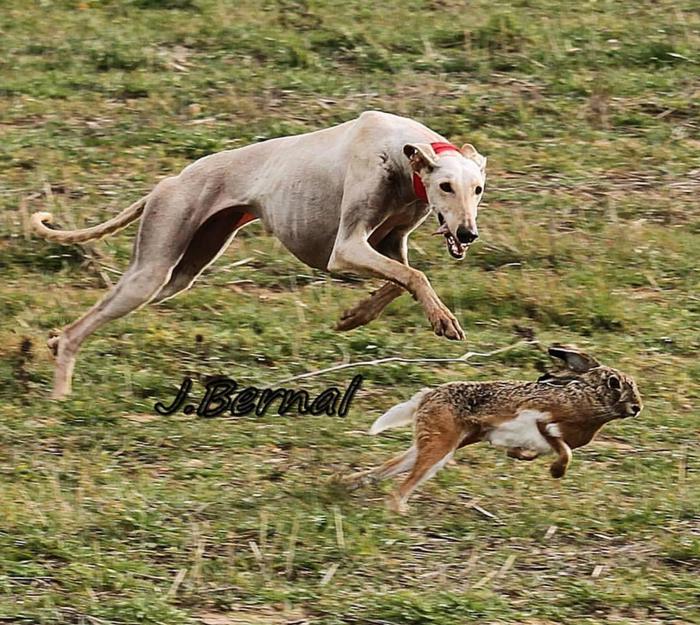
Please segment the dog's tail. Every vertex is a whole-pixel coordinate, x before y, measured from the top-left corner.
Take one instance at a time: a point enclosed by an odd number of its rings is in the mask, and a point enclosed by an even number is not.
[[[408,401],[398,404],[377,419],[369,430],[369,435],[375,435],[387,429],[403,426],[413,422],[417,410],[424,396],[433,389],[424,388],[413,395]]]
[[[149,196],[147,195],[138,200],[113,218],[95,226],[78,230],[60,230],[48,228],[45,224],[53,221],[52,213],[45,212],[37,212],[32,215],[30,221],[32,228],[38,235],[47,240],[58,242],[62,244],[79,243],[101,238],[118,231],[141,216]]]

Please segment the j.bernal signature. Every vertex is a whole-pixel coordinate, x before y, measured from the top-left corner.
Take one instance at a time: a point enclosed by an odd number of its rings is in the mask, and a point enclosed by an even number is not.
[[[198,403],[189,403],[193,382],[191,378],[185,377],[173,401],[168,406],[159,401],[153,408],[160,414],[169,415],[181,410],[188,415],[195,413],[201,417],[214,417],[226,414],[233,416],[242,416],[252,414],[264,416],[273,402],[280,401],[276,406],[278,415],[283,415],[296,407],[298,414],[339,416],[344,417],[348,412],[351,403],[363,380],[362,375],[355,375],[343,393],[338,387],[331,387],[322,391],[312,400],[307,391],[281,388],[275,389],[261,389],[251,386],[239,388],[236,381],[228,378],[218,378],[207,383],[204,394]]]

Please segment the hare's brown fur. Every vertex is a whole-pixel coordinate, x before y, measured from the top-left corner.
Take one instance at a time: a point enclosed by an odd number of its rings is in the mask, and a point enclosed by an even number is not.
[[[600,365],[595,359],[572,348],[552,346],[549,354],[563,359],[568,369],[565,373],[546,374],[535,382],[454,382],[421,393],[405,404],[413,413],[414,429],[414,445],[406,452],[373,469],[349,476],[346,481],[355,485],[410,471],[391,500],[391,507],[401,511],[414,489],[423,481],[435,474],[452,456],[458,448],[483,440],[508,448],[508,457],[530,461],[543,453],[554,452],[556,457],[549,470],[554,478],[563,477],[571,460],[571,450],[588,444],[605,423],[615,419],[638,415],[642,407],[641,398],[634,380],[620,371]],[[518,441],[521,436],[524,445],[510,445],[509,441]],[[390,421],[376,431],[396,425]]]

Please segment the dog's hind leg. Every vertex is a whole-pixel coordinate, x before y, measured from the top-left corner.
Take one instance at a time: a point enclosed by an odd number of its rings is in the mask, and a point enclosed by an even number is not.
[[[151,303],[157,303],[172,297],[185,290],[189,289],[201,273],[219,257],[227,248],[240,228],[257,218],[240,207],[233,207],[217,212],[199,227],[189,243],[185,252],[173,270],[168,281],[153,299]]]
[[[106,296],[78,320],[66,326],[58,337],[50,339],[49,346],[56,353],[56,364],[52,399],[61,399],[70,393],[72,374],[77,353],[84,340],[104,324],[125,315],[143,305],[157,292],[168,279],[171,268],[164,265],[156,267],[143,267],[133,266],[123,274],[120,280]]]
[[[146,209],[136,241],[134,255],[131,264],[111,291],[79,319],[65,327],[59,336],[50,339],[49,346],[57,355],[52,398],[59,399],[70,393],[72,374],[77,353],[86,338],[106,323],[123,316],[148,303],[169,280],[171,273],[183,254],[190,239],[188,221],[193,218],[194,211],[169,190],[176,191],[176,187],[166,182],[161,186],[162,192],[153,194]]]

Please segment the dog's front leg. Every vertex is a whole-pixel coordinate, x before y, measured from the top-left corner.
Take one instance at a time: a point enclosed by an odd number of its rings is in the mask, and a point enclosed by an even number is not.
[[[454,340],[464,340],[464,333],[455,317],[441,301],[424,274],[419,271],[381,254],[372,248],[365,236],[352,236],[345,238],[338,237],[332,252],[328,266],[329,271],[338,272],[354,272],[382,277],[410,292],[423,307],[436,334]]]

